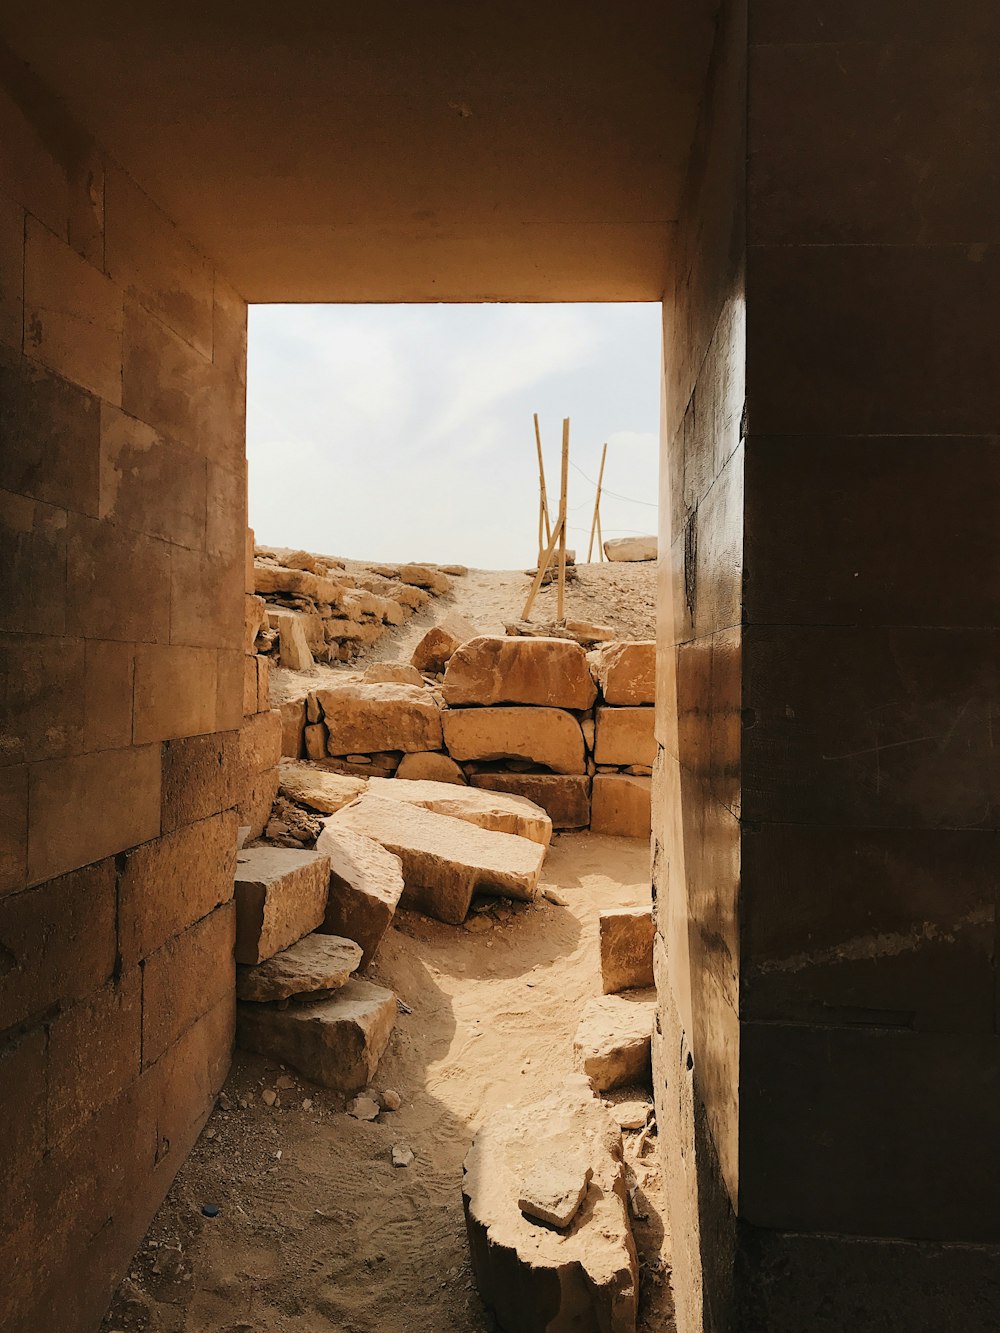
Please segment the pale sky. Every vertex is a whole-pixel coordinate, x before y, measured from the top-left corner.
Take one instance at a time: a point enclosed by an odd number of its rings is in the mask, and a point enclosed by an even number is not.
[[[658,304],[493,305],[280,305],[251,307],[249,324],[248,435],[250,521],[259,542],[372,561],[422,560],[501,569],[531,566],[536,556],[538,486],[532,412],[539,412],[551,511],[557,507],[562,417],[570,416],[569,542],[585,560],[593,503],[596,480],[603,441],[609,442],[601,514],[604,537],[656,530],[661,314]]]

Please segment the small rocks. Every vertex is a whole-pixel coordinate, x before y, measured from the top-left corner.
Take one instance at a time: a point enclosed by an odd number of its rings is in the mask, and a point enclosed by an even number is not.
[[[261,1093],[261,1099],[267,1107],[273,1107],[276,1103],[278,1099],[277,1092],[272,1088],[265,1088]]]
[[[563,1230],[570,1225],[579,1210],[593,1175],[592,1167],[581,1161],[558,1161],[554,1162],[537,1162],[526,1172],[517,1206],[528,1217]]]
[[[407,1168],[415,1159],[415,1155],[412,1149],[403,1143],[392,1147],[391,1152],[391,1159],[393,1167],[402,1168]]]
[[[380,1100],[383,1110],[392,1112],[397,1110],[402,1106],[401,1097],[399,1093],[393,1089],[385,1089],[380,1095]]]
[[[379,1103],[367,1095],[359,1095],[350,1100],[346,1108],[347,1114],[356,1119],[367,1121],[375,1121],[381,1110]]]

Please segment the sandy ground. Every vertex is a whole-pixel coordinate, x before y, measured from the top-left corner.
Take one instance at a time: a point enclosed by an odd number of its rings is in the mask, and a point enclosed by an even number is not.
[[[274,705],[291,698],[299,698],[333,678],[376,661],[407,661],[426,630],[453,611],[465,617],[482,633],[504,634],[505,624],[519,619],[532,582],[521,571],[470,570],[468,574],[454,578],[451,592],[430,602],[401,627],[389,630],[350,666],[317,666],[313,671],[300,673],[274,669],[271,673],[271,700]],[[610,562],[577,566],[579,578],[566,584],[565,618],[606,625],[628,640],[655,638],[655,589],[656,567],[655,562]],[[554,585],[540,590],[530,619],[536,624],[555,621],[557,592]],[[363,568],[352,561],[348,568]]]
[[[415,913],[400,912],[376,959],[372,978],[392,988],[413,1012],[401,1016],[373,1086],[399,1090],[403,1107],[368,1124],[345,1115],[343,1100],[260,1058],[238,1054],[226,1092],[152,1226],[103,1328],[173,1333],[490,1333],[495,1325],[480,1303],[469,1266],[461,1199],[462,1161],[477,1127],[494,1106],[535,1101],[572,1070],[572,1038],[585,1000],[600,992],[597,921],[602,908],[649,902],[648,848],[639,841],[576,833],[555,838],[542,879],[559,889],[570,904],[492,904],[483,932],[445,926]],[[664,1333],[673,1327],[655,1137],[637,1159],[638,1134],[626,1133],[626,1152],[640,1183],[638,1198],[647,1218],[634,1224],[642,1265],[640,1328]],[[389,1155],[394,1144],[408,1144],[417,1155],[409,1169],[393,1168]],[[279,1089],[279,1103],[267,1107],[260,1093]],[[203,1202],[219,1205],[213,1220],[200,1214]]]

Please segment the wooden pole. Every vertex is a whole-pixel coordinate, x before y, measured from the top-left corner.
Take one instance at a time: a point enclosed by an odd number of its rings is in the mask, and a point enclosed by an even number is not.
[[[564,617],[566,555],[566,529],[570,419],[566,418],[563,422],[561,480],[559,518],[560,537],[557,606],[557,623],[563,623]]]
[[[552,561],[553,555],[563,529],[562,520],[557,520],[556,528],[552,535],[548,545],[539,560],[535,579],[522,613],[521,619],[525,621],[528,619],[530,612],[545,575]]]
[[[597,534],[599,549],[599,557],[601,563],[606,559],[604,548],[601,526],[600,516],[598,513],[597,524]]]
[[[533,417],[536,442],[540,489],[539,512],[539,533],[538,537],[539,563],[545,547],[550,541],[552,536],[550,517],[548,508],[543,456],[538,415],[536,412]],[[543,542],[543,524],[544,526],[544,545]]]
[[[588,551],[587,562],[591,562],[595,536],[599,523],[599,510],[607,448],[606,442],[603,447],[595,499],[595,503]]]

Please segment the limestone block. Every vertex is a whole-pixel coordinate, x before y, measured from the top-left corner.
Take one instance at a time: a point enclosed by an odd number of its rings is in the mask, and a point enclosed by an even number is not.
[[[613,994],[625,990],[650,988],[654,985],[653,970],[653,942],[655,933],[651,907],[625,907],[602,912],[599,920],[600,954],[603,992]]]
[[[25,882],[26,868],[28,821],[28,765],[7,765],[0,769],[0,895],[22,888]]]
[[[17,201],[6,197],[0,203],[0,270],[6,275],[0,289],[0,342],[20,351],[23,338],[23,321],[24,211]]]
[[[586,776],[535,773],[486,772],[472,775],[470,781],[473,787],[523,796],[546,811],[555,830],[568,830],[586,828],[590,823],[590,779]]]
[[[404,606],[414,610],[420,609],[430,601],[430,594],[423,589],[418,587],[406,585],[399,585],[393,592],[394,599]]]
[[[404,756],[395,773],[395,779],[414,780],[418,781],[425,780],[462,785],[466,785],[466,777],[458,764],[447,755],[441,752],[414,752]]]
[[[324,918],[328,893],[329,859],[321,853],[266,846],[242,849],[238,854],[235,876],[236,926],[236,961],[251,966],[271,957],[318,927]]]
[[[394,993],[357,977],[353,978],[330,999],[314,1004],[293,1006],[281,1009],[268,1005],[240,1003],[237,1011],[237,1041],[244,1048],[282,1061],[316,1084],[347,1094],[359,1092],[371,1082],[392,1032],[398,1007]]]
[[[422,689],[425,685],[423,677],[415,667],[404,663],[372,663],[363,672],[362,681],[367,684],[388,683],[416,685]]]
[[[327,751],[333,756],[384,751],[412,752],[438,749],[442,746],[441,711],[428,690],[414,685],[348,683],[315,692],[323,711],[328,734]]]
[[[655,561],[657,557],[657,540],[656,535],[623,537],[609,540],[604,543],[605,555],[609,561]]]
[[[593,777],[591,821],[591,829],[595,832],[630,837],[649,838],[651,826],[651,778],[615,773],[598,773]]]
[[[401,800],[430,811],[466,821],[481,828],[524,837],[547,848],[551,840],[552,823],[545,811],[522,796],[465,787],[459,788],[450,783],[411,780],[400,784],[397,778],[390,779],[372,778],[368,789],[373,795],[390,800]]]
[[[235,969],[233,960],[234,912],[232,903],[226,903],[172,939],[146,959],[143,970],[143,1067],[151,1065],[175,1042],[194,1020],[214,1007],[219,1000],[232,994],[235,983]]]
[[[460,645],[460,640],[444,626],[439,625],[430,627],[417,644],[411,657],[412,666],[419,672],[438,673],[444,671],[449,660]]]
[[[583,710],[593,705],[597,692],[582,647],[573,641],[553,638],[513,638],[481,636],[462,644],[449,659],[441,689],[448,705],[515,703]]]
[[[224,559],[207,552],[173,546],[170,558],[170,642],[197,646],[241,649],[243,636],[242,599],[242,558],[235,551]]]
[[[171,639],[171,590],[174,555],[183,548],[169,547],[161,540],[71,512],[66,521],[65,585],[67,593],[65,631],[57,631],[86,638],[164,643]],[[59,577],[50,587],[40,590],[43,596],[61,596],[62,570]],[[8,588],[17,570],[9,570],[4,579]],[[222,646],[222,642],[204,646]]]
[[[206,464],[200,456],[167,440],[149,426],[108,403],[101,403],[100,516],[132,529],[190,547],[202,547],[206,533],[207,497]]]
[[[249,828],[249,839],[261,836],[270,816],[272,806],[277,794],[278,784],[277,768],[270,768],[258,774],[238,774],[236,786],[238,815],[241,827]]]
[[[379,797],[368,793],[330,818],[328,827],[345,828],[375,839],[401,859],[405,884],[404,902],[448,924],[460,924],[465,918],[476,891],[529,900],[534,899],[545,850],[538,844],[511,834],[488,831],[446,815],[436,814],[408,803]]]
[[[598,765],[652,765],[656,757],[656,741],[654,731],[655,709],[651,706],[617,707],[600,706],[597,710],[597,719],[594,759]]]
[[[243,656],[243,677],[242,710],[244,718],[254,715],[257,711],[258,688],[257,665],[256,656]]]
[[[617,706],[655,704],[656,664],[655,641],[640,641],[636,642],[614,641],[588,652],[587,658],[592,673],[599,686],[604,703]]]
[[[83,1002],[63,1010],[50,1024],[48,1060],[49,1093],[46,1111],[47,1139],[50,1149],[133,1082],[140,1065],[142,1021],[142,973],[138,967],[124,972],[120,978],[88,996]]]
[[[303,569],[294,569],[255,560],[254,569],[254,579],[255,591],[259,594],[284,593],[311,599],[316,602],[338,604],[342,591],[342,586],[336,582]]]
[[[316,850],[330,858],[329,893],[324,921],[320,930],[355,940],[363,951],[362,969],[369,966],[391,922],[404,887],[401,859],[373,839],[324,821],[324,829],[317,840]]]
[[[446,710],[443,715],[445,747],[456,761],[520,759],[563,773],[585,773],[585,753],[583,735],[579,722],[571,713],[552,708],[534,707],[503,706]]]
[[[245,561],[245,593],[251,595],[255,593],[254,560],[254,534],[253,529],[247,527],[246,532]]]
[[[305,726],[303,736],[305,755],[307,759],[314,761],[325,759],[326,754],[327,732],[324,724],[320,722]]]
[[[401,583],[428,589],[435,597],[450,591],[451,587],[450,579],[440,571],[432,567],[416,564],[408,564],[401,567],[398,574],[398,578]]]
[[[267,613],[267,623],[269,628],[277,632],[279,639],[279,662],[282,667],[299,671],[311,670],[315,664],[308,640],[306,630],[307,617],[300,612],[268,604]]]
[[[604,1091],[632,1083],[648,1083],[650,1079],[651,1043],[656,1008],[655,991],[638,991],[623,995],[603,995],[587,1001],[574,1038],[574,1057],[577,1065],[589,1079],[595,1090]]]
[[[261,629],[267,622],[267,608],[263,598],[255,595],[244,595],[244,652],[252,655],[255,651],[255,641]]]
[[[313,933],[256,966],[237,966],[236,991],[239,1000],[259,1002],[277,1001],[291,997],[324,998],[322,993],[337,991],[346,984],[361,962],[362,950],[354,941],[333,935]]]
[[[211,649],[166,645],[138,644],[135,653],[134,680],[134,739],[138,743],[171,739],[214,731],[216,726],[217,654]],[[254,674],[254,702],[250,712],[256,708],[256,678]]]
[[[66,633],[68,604],[67,585],[68,517],[64,511],[0,490],[0,534],[4,563],[4,597],[3,620],[5,631],[60,634]],[[0,452],[9,455],[12,451],[8,449]]]
[[[292,801],[307,805],[321,813],[333,814],[365,791],[367,785],[364,780],[327,771],[307,762],[283,760],[279,766],[279,790]]]
[[[238,732],[233,731],[175,740],[162,747],[162,828],[165,833],[209,816],[235,804],[237,798]]]
[[[239,765],[245,774],[258,774],[275,767],[281,758],[282,733],[282,715],[280,709],[273,709],[246,719],[240,731],[239,750]]]
[[[463,1198],[474,1274],[483,1300],[496,1317],[498,1328],[518,1333],[635,1333],[638,1295],[638,1262],[629,1220],[626,1172],[619,1128],[582,1077],[572,1076],[563,1087],[536,1104],[496,1110],[482,1123],[464,1163]],[[561,1229],[526,1216],[521,1206],[541,1193],[552,1194],[553,1174],[572,1177],[582,1202]],[[573,1192],[572,1182],[560,1192]]]
[[[257,711],[261,712],[270,710],[270,661],[265,657],[258,655],[255,659],[257,670],[257,684],[258,690]],[[284,736],[284,718],[283,720],[283,738]]]
[[[216,649],[216,665],[215,724],[213,730],[223,731],[240,728],[243,720],[242,697],[244,681],[244,663],[246,659],[241,649]]]

